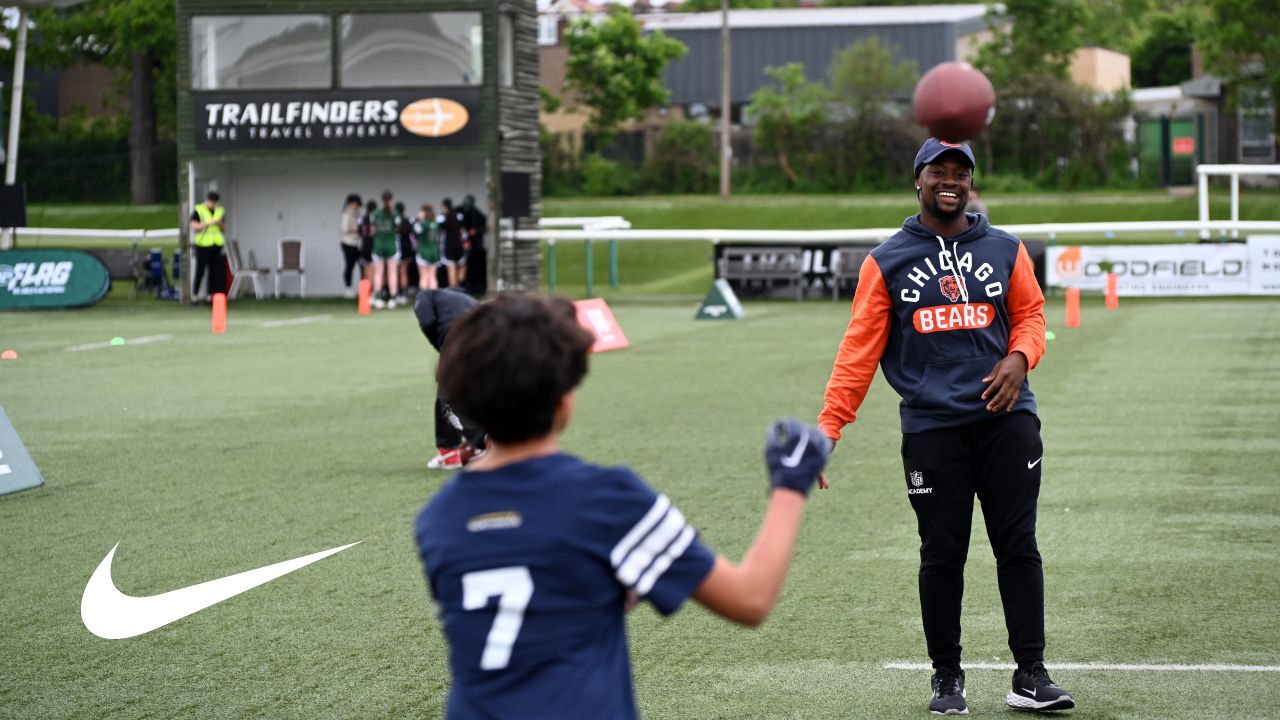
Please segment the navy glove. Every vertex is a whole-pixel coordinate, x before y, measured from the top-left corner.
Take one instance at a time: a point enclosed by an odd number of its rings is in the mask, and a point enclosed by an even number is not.
[[[820,429],[787,418],[775,422],[768,432],[765,445],[765,457],[771,488],[786,488],[807,495],[825,466],[831,450],[831,441]]]

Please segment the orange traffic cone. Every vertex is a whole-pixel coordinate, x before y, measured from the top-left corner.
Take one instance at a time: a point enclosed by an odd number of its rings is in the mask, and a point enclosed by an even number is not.
[[[371,311],[371,302],[372,284],[370,279],[363,279],[359,282],[358,299],[358,315],[369,315]]]
[[[1081,322],[1080,307],[1080,289],[1077,287],[1067,287],[1066,292],[1065,326],[1068,328],[1078,328]]]
[[[1113,272],[1108,272],[1106,278],[1106,283],[1105,306],[1109,309],[1118,309],[1119,305],[1118,290],[1118,276]]]
[[[226,333],[227,319],[226,294],[222,293],[215,293],[212,299],[212,318],[211,322],[212,332],[216,334]]]

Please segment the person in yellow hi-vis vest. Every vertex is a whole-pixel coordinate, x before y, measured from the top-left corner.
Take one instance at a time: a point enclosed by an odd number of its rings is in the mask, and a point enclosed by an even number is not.
[[[207,268],[209,276],[206,295],[206,299],[217,293],[224,293],[226,289],[223,254],[225,222],[225,208],[219,204],[220,196],[216,191],[209,191],[206,196],[204,203],[196,206],[190,218],[190,225],[196,260],[196,268],[191,290],[193,303],[198,302],[200,287]]]

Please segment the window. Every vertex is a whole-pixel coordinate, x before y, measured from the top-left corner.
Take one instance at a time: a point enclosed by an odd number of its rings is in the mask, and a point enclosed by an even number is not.
[[[515,52],[514,19],[511,15],[503,13],[498,16],[498,74],[499,84],[504,87],[514,86],[514,58]]]
[[[441,86],[480,85],[483,79],[483,26],[479,12],[442,12],[438,13],[415,13],[343,14],[340,21],[340,86],[349,87]]]
[[[1275,160],[1274,109],[1268,89],[1259,85],[1252,86],[1241,86],[1240,92],[1238,116],[1239,132],[1239,157],[1241,162],[1271,162]]]
[[[559,17],[555,15],[545,14],[538,16],[538,44],[544,46],[553,46],[558,44],[559,40],[558,34],[559,22]]]
[[[331,86],[331,35],[329,18],[321,15],[255,15],[251,16],[196,16],[191,21],[191,87],[196,90],[239,89],[326,88]]]

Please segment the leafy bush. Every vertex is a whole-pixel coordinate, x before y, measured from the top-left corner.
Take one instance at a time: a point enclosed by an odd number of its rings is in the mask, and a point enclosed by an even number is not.
[[[717,167],[718,154],[710,128],[696,121],[682,120],[669,123],[661,130],[652,144],[642,172],[643,185],[652,191],[669,193],[708,192],[712,190],[718,178]]]
[[[582,189],[585,194],[593,196],[610,196],[634,194],[636,187],[636,171],[626,164],[607,159],[597,153],[585,156],[582,166]]]

